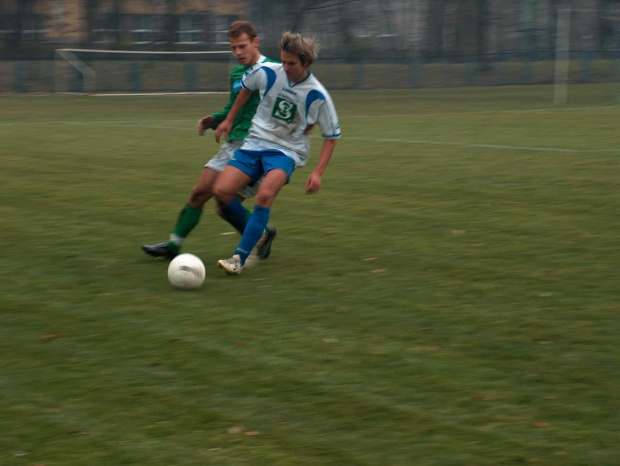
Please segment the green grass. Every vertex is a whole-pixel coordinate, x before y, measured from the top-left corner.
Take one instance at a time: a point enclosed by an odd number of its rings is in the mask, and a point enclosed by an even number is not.
[[[238,240],[209,205],[184,249],[201,257],[207,266],[207,282],[196,293],[173,290],[166,280],[166,263],[142,255],[140,244],[165,240],[203,165],[217,149],[211,133],[200,139],[194,132],[197,118],[224,105],[226,96],[104,97],[0,97],[2,259],[0,419],[0,463],[8,465],[381,465],[620,464],[618,440],[620,434],[619,253],[620,106],[590,105],[591,86],[574,87],[570,106],[552,108],[550,86],[469,89],[334,93],[344,131],[318,195],[304,195],[302,187],[311,169],[299,170],[274,204],[272,219],[280,231],[270,260],[233,278],[216,269],[215,260],[230,256]],[[310,167],[317,162],[320,140],[316,130]]]

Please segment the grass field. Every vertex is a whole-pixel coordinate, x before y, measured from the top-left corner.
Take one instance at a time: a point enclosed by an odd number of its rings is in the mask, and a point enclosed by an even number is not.
[[[173,290],[166,280],[167,263],[149,258],[140,251],[140,244],[165,240],[204,163],[217,149],[211,133],[200,139],[193,128],[198,117],[223,107],[226,96],[90,97],[46,96],[0,96],[2,258],[0,424],[0,465],[494,465],[515,464],[620,465],[620,345],[620,251],[620,107],[591,104],[592,86],[574,87],[570,106],[553,107],[550,86],[497,88],[334,93],[344,133],[318,195],[305,195],[302,187],[311,169],[299,170],[274,204],[272,219],[280,231],[270,259],[236,277],[225,276],[214,263],[231,255],[238,241],[231,228],[214,214],[211,202],[184,249],[201,257],[207,266],[207,282],[196,293]],[[316,131],[310,168],[317,162],[320,140]]]

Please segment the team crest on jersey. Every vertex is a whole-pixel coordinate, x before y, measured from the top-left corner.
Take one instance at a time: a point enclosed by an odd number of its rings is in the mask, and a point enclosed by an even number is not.
[[[297,105],[294,103],[281,97],[278,97],[275,103],[273,108],[272,115],[275,118],[289,123],[293,122],[297,109]]]

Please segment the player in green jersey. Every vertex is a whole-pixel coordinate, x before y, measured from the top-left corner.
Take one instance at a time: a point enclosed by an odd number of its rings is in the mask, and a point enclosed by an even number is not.
[[[181,211],[168,241],[155,244],[144,244],[141,249],[150,256],[171,259],[178,255],[183,244],[189,234],[199,222],[205,203],[213,197],[212,188],[216,179],[223,170],[237,148],[241,147],[243,141],[247,135],[260,98],[258,93],[254,93],[248,102],[234,119],[234,123],[225,143],[221,145],[219,152],[205,165],[197,183],[193,188],[187,203]],[[239,63],[230,72],[230,92],[228,104],[220,111],[201,118],[196,125],[200,137],[209,129],[214,129],[225,119],[241,88],[241,81],[245,73],[255,65],[267,62],[274,62],[261,54],[259,50],[259,39],[253,25],[247,21],[235,21],[229,29],[229,40],[232,51]],[[247,208],[244,213],[216,207],[217,213],[242,234],[251,212]],[[275,226],[267,225],[262,240],[257,244],[256,253],[260,259],[266,259],[270,254],[272,242],[276,235]],[[256,195],[257,186],[244,186],[236,195],[240,201]]]

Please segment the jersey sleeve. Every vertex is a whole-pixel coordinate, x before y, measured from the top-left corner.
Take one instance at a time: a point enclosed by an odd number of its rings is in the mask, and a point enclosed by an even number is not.
[[[260,67],[253,70],[245,75],[242,81],[242,87],[247,90],[253,91],[257,90],[260,83],[260,78],[262,67]]]
[[[261,97],[265,95],[272,87],[276,80],[276,72],[269,65],[265,65],[251,71],[244,76],[242,83],[243,88],[247,90],[260,92]]]
[[[231,93],[229,97],[229,100],[226,105],[221,111],[213,113],[212,115],[214,118],[214,123],[213,128],[217,127],[226,117],[228,114],[234,102],[233,94]]]
[[[214,129],[218,125],[225,119],[229,112],[239,92],[240,82],[244,72],[244,67],[237,65],[231,71],[229,78],[229,98],[227,103],[223,109],[218,112],[212,114],[215,120],[214,125]]]
[[[307,118],[308,124],[314,124],[318,123],[322,131],[321,135],[325,139],[337,139],[341,137],[341,132],[337,112],[332,100],[328,93],[317,90],[313,90],[308,95],[306,104],[307,106]]]

